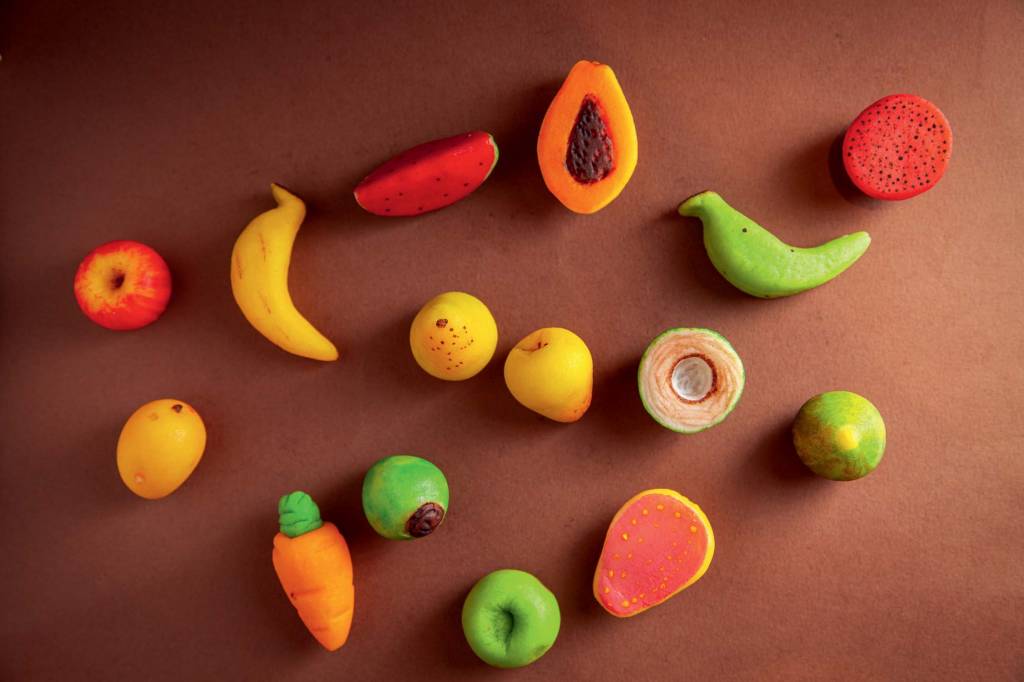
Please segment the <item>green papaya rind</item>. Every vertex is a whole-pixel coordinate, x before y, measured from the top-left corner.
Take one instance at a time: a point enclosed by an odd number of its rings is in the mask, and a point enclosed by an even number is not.
[[[678,212],[682,216],[699,218],[702,222],[704,246],[713,265],[726,280],[745,293],[759,298],[776,298],[790,296],[822,285],[838,276],[860,258],[870,245],[870,235],[862,231],[845,235],[815,247],[805,248],[792,246],[778,239],[775,235],[729,205],[714,191],[705,191],[690,197],[679,205]]]
[[[641,358],[637,373],[638,392],[645,411],[661,426],[676,433],[687,434],[698,433],[717,425],[732,413],[741,398],[745,384],[745,369],[741,359],[730,342],[721,334],[713,330],[705,328],[689,328],[679,327],[666,330],[653,339],[648,345]],[[721,350],[738,370],[737,383],[734,393],[723,411],[711,420],[695,428],[687,428],[669,421],[655,408],[646,388],[644,378],[652,354],[667,337],[680,333],[690,333],[705,337],[721,345]]]

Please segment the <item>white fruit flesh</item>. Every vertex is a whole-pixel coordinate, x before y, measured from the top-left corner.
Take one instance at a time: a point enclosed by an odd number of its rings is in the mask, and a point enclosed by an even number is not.
[[[672,371],[671,382],[672,389],[680,399],[690,402],[699,402],[711,392],[714,386],[715,372],[711,365],[701,356],[693,355],[679,360]]]
[[[729,343],[716,333],[701,329],[675,329],[661,335],[650,345],[641,362],[639,376],[639,389],[644,405],[653,418],[667,428],[682,432],[696,432],[717,424],[733,409],[742,391],[744,380],[742,363]]]

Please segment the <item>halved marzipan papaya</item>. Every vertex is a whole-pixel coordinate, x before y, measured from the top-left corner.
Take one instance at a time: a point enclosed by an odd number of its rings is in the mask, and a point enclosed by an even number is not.
[[[584,60],[576,63],[550,105],[540,128],[537,148],[539,165],[547,188],[568,208],[577,213],[589,214],[598,211],[617,197],[632,176],[637,162],[638,142],[633,118],[625,97],[611,68],[604,64]]]

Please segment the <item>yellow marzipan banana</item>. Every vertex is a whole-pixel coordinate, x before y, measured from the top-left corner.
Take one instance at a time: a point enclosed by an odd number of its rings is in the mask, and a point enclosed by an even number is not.
[[[231,284],[234,297],[242,312],[251,325],[273,343],[292,354],[323,361],[334,361],[339,357],[335,345],[320,333],[294,306],[288,288],[288,273],[294,241],[305,216],[305,203],[280,185],[272,184],[272,191],[277,207],[261,214],[251,221],[236,240],[231,257]]]

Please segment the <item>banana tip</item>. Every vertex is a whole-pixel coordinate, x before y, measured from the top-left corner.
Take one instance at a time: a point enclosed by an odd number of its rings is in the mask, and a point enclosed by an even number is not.
[[[678,209],[678,213],[683,216],[690,217],[695,216],[697,211],[703,207],[705,198],[715,194],[712,190],[704,190],[689,197],[679,204]]]
[[[281,183],[271,182],[271,192],[276,202],[280,205],[292,201],[301,201],[297,196]]]

